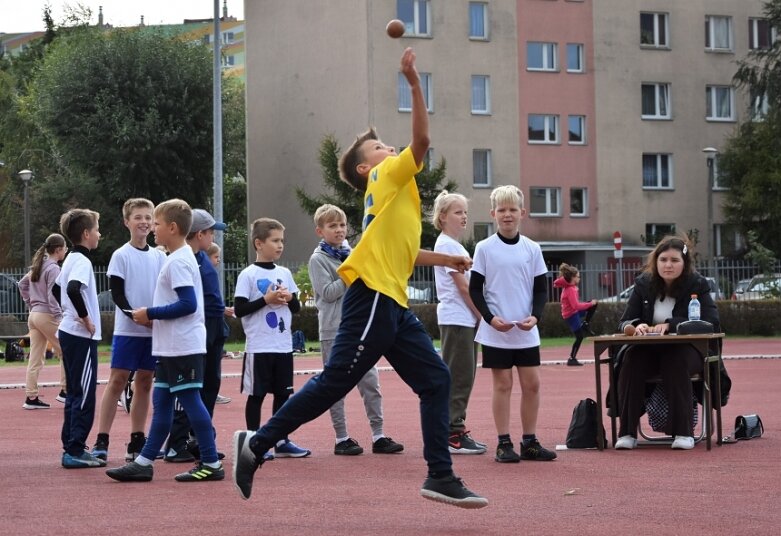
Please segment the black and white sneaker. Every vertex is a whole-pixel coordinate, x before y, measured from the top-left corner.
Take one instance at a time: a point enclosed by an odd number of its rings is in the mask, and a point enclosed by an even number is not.
[[[225,476],[224,470],[221,463],[218,468],[212,468],[199,462],[194,468],[187,472],[178,474],[174,477],[177,482],[188,482],[211,481],[223,480]]]
[[[482,454],[486,452],[487,447],[477,442],[470,436],[468,432],[463,431],[451,433],[448,440],[448,446],[450,454]]]
[[[475,509],[482,508],[488,505],[488,500],[474,493],[465,486],[462,480],[454,475],[437,479],[430,477],[426,479],[420,492],[421,496],[427,499],[448,504],[467,509]]]
[[[520,456],[523,460],[546,461],[551,461],[557,459],[557,454],[554,452],[542,447],[538,440],[536,438],[528,444],[521,443],[521,452]]]
[[[62,389],[57,396],[55,398],[56,401],[60,403],[65,403],[66,399],[66,392]]]
[[[248,431],[235,431],[233,438],[233,460],[232,477],[235,487],[243,499],[247,500],[251,497],[254,474],[264,461],[263,457],[258,458],[254,451],[250,448],[250,443],[256,432]]]
[[[50,405],[42,401],[37,397],[33,399],[26,397],[25,402],[22,407],[29,410],[42,409],[49,409]]]
[[[154,471],[152,465],[145,466],[133,461],[124,466],[107,470],[106,473],[112,479],[122,482],[147,482],[152,480]]]
[[[129,376],[128,381],[123,390],[120,394],[119,405],[124,409],[126,413],[130,413],[133,396],[132,382],[133,380],[133,375],[131,372],[130,378]]]

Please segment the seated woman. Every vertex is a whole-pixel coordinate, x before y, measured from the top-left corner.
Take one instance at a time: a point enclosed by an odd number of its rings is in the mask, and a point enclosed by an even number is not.
[[[694,448],[693,427],[692,385],[690,375],[703,371],[703,358],[692,346],[680,344],[629,346],[625,353],[618,381],[618,406],[620,418],[619,438],[615,445],[615,449],[633,449],[637,444],[637,432],[639,420],[645,410],[646,380],[658,375],[662,378],[669,408],[668,433],[674,437],[672,449],[690,449]],[[620,332],[629,325],[634,326],[636,335],[676,333],[678,324],[688,320],[688,306],[691,296],[696,294],[701,304],[701,319],[713,324],[715,332],[719,330],[718,310],[711,296],[708,281],[694,270],[691,247],[686,237],[668,236],[660,241],[650,255],[643,273],[636,279],[634,289],[620,322]]]

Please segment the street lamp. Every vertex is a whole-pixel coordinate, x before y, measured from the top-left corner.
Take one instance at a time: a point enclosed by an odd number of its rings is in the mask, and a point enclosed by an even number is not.
[[[30,230],[29,197],[29,184],[33,177],[33,172],[27,169],[17,172],[24,185],[24,240],[25,270],[29,267],[31,263]]]
[[[707,187],[707,221],[708,257],[710,261],[714,256],[714,244],[715,234],[713,231],[713,195],[712,191],[715,184],[716,175],[715,159],[719,151],[713,147],[709,146],[702,149],[702,152],[706,154],[706,163],[708,168]]]

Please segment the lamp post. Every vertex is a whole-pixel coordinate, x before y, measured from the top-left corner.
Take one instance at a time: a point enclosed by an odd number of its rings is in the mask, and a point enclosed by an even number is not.
[[[29,195],[29,185],[34,173],[26,168],[18,173],[24,185],[24,241],[25,269],[30,266],[31,260],[30,233]]]
[[[715,234],[713,231],[713,194],[712,192],[714,185],[716,171],[715,164],[715,159],[719,151],[713,147],[709,146],[702,149],[702,152],[706,154],[706,163],[708,168],[707,187],[706,197],[707,201],[707,231],[708,247],[707,251],[709,260],[713,259],[715,250],[714,245]]]

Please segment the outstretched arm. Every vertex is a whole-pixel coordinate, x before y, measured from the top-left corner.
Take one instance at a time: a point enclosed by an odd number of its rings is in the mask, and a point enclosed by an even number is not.
[[[412,48],[408,47],[404,52],[401,59],[401,72],[405,77],[411,89],[412,113],[412,139],[410,145],[416,164],[420,165],[424,160],[425,156],[430,144],[428,110],[427,110],[418,72],[415,65],[416,55]]]
[[[452,268],[462,273],[471,268],[472,264],[472,260],[468,257],[448,254],[420,249],[414,265],[419,266],[444,266]]]

